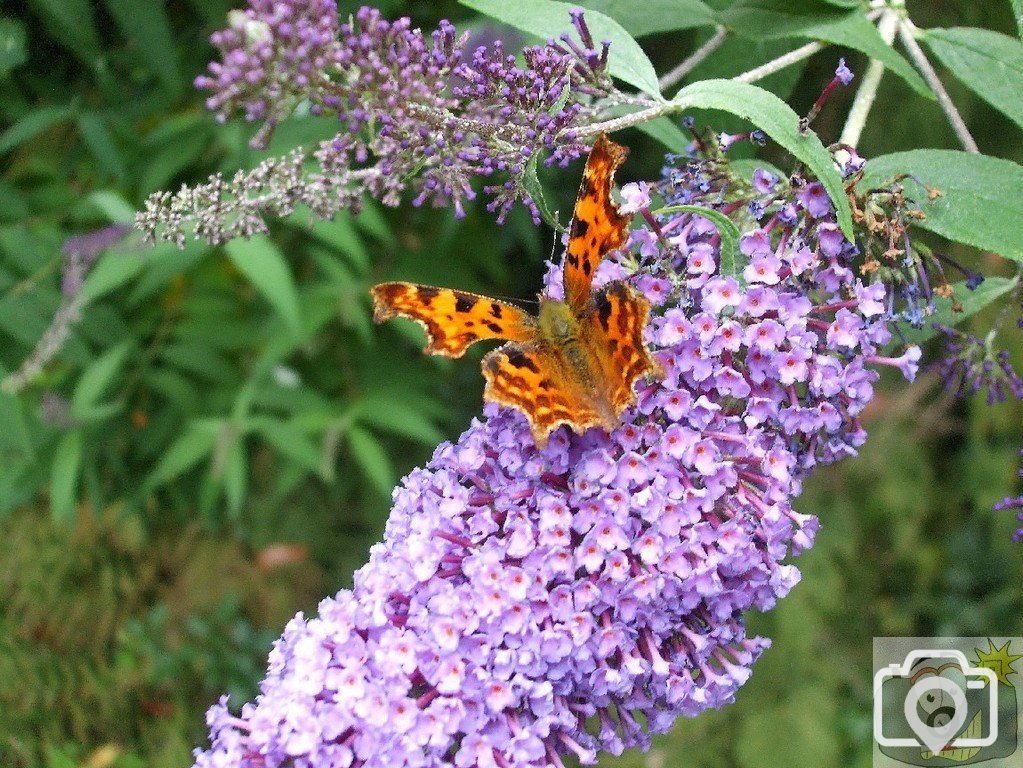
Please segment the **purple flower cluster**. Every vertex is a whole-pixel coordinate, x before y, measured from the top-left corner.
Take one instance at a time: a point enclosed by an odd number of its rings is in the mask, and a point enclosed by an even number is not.
[[[1017,514],[1017,520],[1021,526],[1013,533],[1013,540],[1023,544],[1023,495],[1013,497],[1007,497],[995,505],[995,511],[1011,510],[1015,510]],[[1019,474],[1023,479],[1023,468],[1021,468]],[[1023,450],[1020,454],[1023,455]]]
[[[328,83],[328,68],[339,63],[341,51],[337,43],[338,19],[336,0],[250,0],[248,9],[229,12],[228,27],[213,34],[211,40],[220,52],[221,60],[210,64],[210,74],[196,77],[195,87],[213,92],[205,104],[223,123],[236,111],[242,111],[248,121],[269,121],[271,125],[288,114],[301,99],[310,99],[315,104],[322,104],[326,94],[323,89]]]
[[[296,617],[275,645],[259,698],[232,715],[225,699],[210,710],[211,748],[196,753],[197,768],[308,766],[501,768],[562,765],[566,755],[592,765],[598,752],[649,746],[649,734],[667,731],[676,720],[730,703],[768,641],[746,635],[744,613],[768,610],[798,582],[800,572],[784,560],[812,545],[818,521],[791,508],[805,475],[817,464],[850,455],[866,436],[857,418],[872,396],[877,364],[896,365],[912,378],[920,352],[914,347],[897,359],[879,354],[889,340],[883,284],[865,285],[851,270],[855,248],[838,233],[831,206],[808,179],[794,195],[760,174],[766,222],[742,236],[740,258],[723,256],[719,232],[699,215],[646,213],[652,226],[634,231],[623,254],[600,265],[595,282],[626,278],[658,308],[648,327],[648,342],[667,374],[662,380],[639,384],[638,403],[611,434],[595,428],[578,437],[563,427],[539,451],[520,412],[492,406],[454,444],[442,443],[427,466],[413,471],[396,491],[384,538],[356,576],[354,589],[321,602],[317,618]],[[662,196],[714,200],[719,190],[680,189],[672,174],[654,187]],[[546,288],[555,297],[561,284],[558,267],[551,267]],[[631,205],[646,205],[649,189],[630,188]],[[725,206],[745,216],[747,200]]]
[[[598,54],[581,13],[571,15],[583,46],[564,36],[564,42],[524,48],[521,67],[499,40],[478,47],[469,56],[464,49],[467,37],[456,39],[453,26],[443,21],[429,42],[407,17],[390,23],[375,9],[364,7],[340,31],[339,70],[332,105],[347,129],[321,148],[316,156],[327,175],[375,159],[362,185],[386,204],[397,205],[412,176],[413,204],[453,205],[457,215],[462,215],[462,201],[474,198],[473,179],[504,175],[507,181],[484,188],[493,198],[489,207],[503,220],[516,200],[522,199],[538,224],[541,215],[525,184],[526,165],[546,153],[548,164],[565,164],[588,150],[571,132],[585,109],[579,97],[603,93],[610,84],[606,74],[607,45]]]
[[[970,396],[986,389],[986,398],[989,405],[999,402],[1004,402],[1008,395],[1017,398],[1023,398],[1023,380],[1012,367],[1008,350],[994,348],[995,330],[982,339],[970,333],[965,333],[948,326],[935,324],[937,329],[947,340],[944,356],[935,366],[947,389],[952,390],[960,397]]]
[[[10,394],[16,394],[35,381],[46,367],[63,348],[70,336],[73,328],[80,320],[86,301],[83,289],[89,273],[104,252],[125,241],[130,230],[126,224],[115,224],[68,238],[60,249],[65,257],[61,277],[61,303],[30,355],[24,360],[17,370],[0,380],[0,391]],[[45,393],[41,409],[43,419],[58,425],[68,423],[68,413],[61,413],[57,402],[60,398],[56,396],[48,402]]]
[[[211,93],[206,103],[221,121],[238,112],[262,125],[252,142],[264,147],[276,126],[306,102],[313,113],[337,116],[342,129],[318,148],[312,170],[305,170],[303,154],[269,160],[250,173],[240,173],[229,183],[214,175],[208,183],[152,195],[137,222],[148,237],[183,243],[187,227],[213,244],[266,231],[265,216],[288,216],[302,203],[325,219],[344,209],[357,210],[364,193],[394,206],[409,192],[414,204],[450,205],[462,216],[464,201],[475,197],[473,181],[484,178],[491,208],[502,222],[519,199],[539,224],[540,210],[530,191],[536,162],[564,165],[587,151],[576,131],[594,113],[596,100],[614,92],[606,67],[610,43],[594,41],[580,10],[569,15],[579,40],[568,34],[522,51],[522,63],[498,41],[466,52],[467,34],[457,38],[453,26],[445,21],[427,36],[406,17],[390,22],[367,6],[340,24],[334,0],[250,0],[248,9],[231,13],[229,27],[212,35],[221,57],[195,84]]]

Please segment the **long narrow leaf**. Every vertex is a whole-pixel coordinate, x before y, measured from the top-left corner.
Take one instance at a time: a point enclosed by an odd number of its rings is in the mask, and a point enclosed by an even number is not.
[[[611,40],[608,62],[608,70],[612,75],[652,96],[659,96],[657,75],[653,66],[635,39],[616,20],[596,11],[588,11],[586,15],[586,21],[595,41]],[[575,4],[550,0],[461,0],[462,4],[500,21],[544,39],[554,38],[572,29],[570,12],[579,6]]]
[[[953,74],[978,95],[1023,128],[1023,42],[991,30],[967,28],[929,29],[923,39],[930,49]]]
[[[759,87],[730,80],[707,80],[694,83],[682,89],[672,101],[684,108],[691,107],[723,110],[746,119],[761,129],[810,169],[827,191],[836,210],[838,222],[842,230],[848,237],[852,237],[852,218],[843,183],[830,154],[813,131],[799,132],[799,117],[786,103],[773,94]]]
[[[953,150],[915,150],[877,157],[867,163],[861,189],[874,187],[899,174],[913,174],[904,182],[908,192],[919,205],[926,218],[915,224],[949,239],[991,251],[1018,262],[1023,262],[1023,229],[1020,225],[1021,202],[1023,198],[1023,167],[1008,160]],[[939,190],[941,194],[932,200],[921,184]]]
[[[302,327],[300,303],[296,286],[289,266],[284,256],[274,243],[266,237],[254,237],[248,240],[236,239],[228,243],[225,248],[231,261],[252,283],[256,288],[270,303],[295,337],[299,335]]]

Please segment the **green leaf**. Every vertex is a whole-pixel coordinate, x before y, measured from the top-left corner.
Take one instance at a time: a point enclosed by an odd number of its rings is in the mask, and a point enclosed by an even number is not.
[[[1021,37],[1023,37],[1023,0],[1010,0],[1014,17],[1016,21],[1017,27]]]
[[[72,396],[72,413],[76,415],[80,412],[96,404],[113,381],[120,368],[125,362],[131,350],[131,342],[125,342],[108,350],[89,365],[84,371],[79,379]]]
[[[309,227],[303,226],[312,236],[348,257],[349,261],[359,273],[364,275],[368,274],[371,268],[371,257],[366,246],[354,225],[351,215],[345,212],[340,212],[329,220],[318,219]]]
[[[45,21],[56,38],[75,53],[90,67],[96,65],[100,55],[101,47],[93,13],[93,6],[90,0],[29,0],[29,3]]]
[[[799,130],[799,117],[786,103],[770,92],[752,85],[729,80],[707,80],[694,83],[682,89],[672,101],[683,109],[690,107],[722,110],[739,116],[757,126],[809,168],[822,184],[829,195],[836,210],[838,223],[848,238],[853,236],[851,212],[843,183],[830,154],[813,131],[802,134]]]
[[[288,264],[281,252],[273,242],[264,236],[257,236],[248,240],[236,239],[226,244],[225,249],[231,262],[245,275],[273,306],[294,337],[300,336],[302,327],[301,315],[297,289]]]
[[[543,220],[557,232],[566,232],[566,228],[558,219],[557,212],[551,210],[537,173],[538,154],[534,154],[528,161],[524,169],[523,185],[537,207]]]
[[[429,445],[435,445],[443,439],[443,435],[424,413],[413,405],[394,396],[380,395],[368,395],[357,402],[350,410],[348,415],[355,422],[382,430]]]
[[[923,39],[937,58],[960,80],[978,95],[1023,128],[1023,42],[992,30],[969,28],[930,29],[923,35]]]
[[[101,189],[90,193],[84,200],[93,205],[112,223],[129,224],[134,221],[136,212],[134,206],[126,200],[122,194],[112,189]],[[151,255],[147,251],[146,258]]]
[[[111,176],[121,180],[125,176],[126,168],[124,160],[118,147],[104,121],[98,114],[89,112],[78,116],[78,124],[82,139],[102,170]]]
[[[635,39],[615,20],[596,11],[586,13],[586,23],[595,41],[611,40],[607,67],[610,74],[654,97],[659,97],[658,78],[653,66]],[[500,21],[544,39],[557,38],[563,33],[572,30],[570,11],[576,8],[577,4],[548,0],[459,0],[462,4]]]
[[[8,18],[0,18],[0,77],[5,75],[26,61],[27,57],[26,34],[25,27],[21,21]]]
[[[239,517],[246,494],[248,477],[248,461],[245,449],[245,441],[241,439],[235,439],[227,451],[223,467],[221,479],[223,483],[228,512],[234,520]]]
[[[196,164],[201,156],[209,150],[212,138],[210,125],[193,125],[184,128],[175,134],[172,139],[159,143],[152,142],[147,138],[146,145],[153,145],[151,150],[144,153],[144,157],[148,162],[143,166],[137,182],[138,191],[142,194],[148,194],[170,185],[173,179],[180,173]]]
[[[879,61],[904,80],[921,96],[934,101],[935,96],[914,68],[884,40],[862,10],[843,13],[833,10],[822,9],[818,0],[742,0],[722,12],[720,21],[738,34],[755,39],[799,38],[823,41],[857,50]]]
[[[963,281],[952,285],[954,300],[962,305],[962,312],[952,312],[953,301],[937,298],[938,307],[933,315],[927,318],[925,327],[920,329],[908,328],[903,330],[903,336],[911,343],[921,344],[937,334],[934,324],[953,326],[961,323],[1011,291],[1018,284],[1018,278],[987,277],[977,288],[971,291]]]
[[[905,180],[907,192],[919,205],[926,217],[925,221],[913,221],[916,225],[952,240],[997,253],[1004,257],[1023,263],[1023,229],[1020,225],[1020,202],[1023,198],[1023,167],[1008,160],[954,150],[915,150],[877,157],[867,162],[860,190],[878,186],[897,175],[910,173],[912,177]],[[941,195],[931,202],[921,184],[941,190]]]
[[[4,154],[13,150],[75,114],[75,109],[70,106],[44,106],[31,111],[0,135],[0,154]]]
[[[163,82],[168,92],[172,94],[180,94],[182,82],[178,68],[173,39],[164,0],[106,0],[106,6],[114,20],[140,58],[146,61],[151,72]]]
[[[178,476],[200,462],[212,453],[218,437],[218,429],[192,425],[164,452],[161,459],[146,480],[146,485],[151,488],[162,484]]]
[[[32,437],[27,426],[25,401],[17,396],[8,394],[0,388],[0,453],[6,454],[9,459],[14,457],[15,452],[20,454],[20,458],[35,460],[35,453]],[[0,384],[9,372],[0,364]]]
[[[314,473],[325,479],[323,463],[323,454],[321,448],[297,427],[289,423],[268,419],[257,419],[255,422],[257,430],[269,444],[276,448],[278,452],[310,472]]]
[[[652,34],[715,25],[715,11],[700,0],[643,0],[638,3],[634,0],[583,0],[576,5],[604,14],[617,20],[634,38]],[[588,13],[585,17],[588,21],[590,17]]]
[[[671,152],[679,153],[684,152],[691,140],[673,120],[665,115],[654,120],[640,124],[637,128],[658,141]]]
[[[397,239],[382,211],[380,204],[369,198],[364,198],[362,208],[355,220],[357,226],[390,247],[397,247]]]
[[[377,439],[367,431],[358,427],[350,427],[346,433],[347,442],[352,456],[372,485],[385,497],[389,497],[394,486],[396,477],[391,461]]]
[[[721,238],[719,274],[736,277],[741,283],[743,280],[742,273],[748,261],[738,248],[740,233],[734,222],[721,212],[704,206],[684,204],[670,206],[653,212],[658,215],[684,212],[697,215],[711,222],[716,228]]]
[[[53,453],[49,488],[52,514],[55,519],[66,522],[73,520],[74,516],[78,484],[82,462],[83,435],[81,430],[77,429],[64,434]]]
[[[141,254],[134,252],[126,253],[114,250],[109,250],[102,255],[97,263],[87,276],[83,288],[83,299],[89,303],[125,284],[145,268],[147,263]],[[163,249],[175,247],[170,244],[156,246]]]
[[[48,744],[46,747],[46,768],[78,768],[78,761],[66,752],[59,748]]]

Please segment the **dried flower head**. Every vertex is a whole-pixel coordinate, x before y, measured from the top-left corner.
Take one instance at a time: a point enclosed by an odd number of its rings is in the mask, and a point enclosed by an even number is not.
[[[182,243],[188,233],[216,243],[265,231],[267,217],[288,216],[304,203],[316,216],[329,217],[341,210],[357,210],[364,194],[394,206],[409,192],[414,205],[450,206],[461,216],[464,202],[475,197],[479,179],[500,221],[520,199],[538,224],[541,213],[529,187],[537,161],[562,165],[588,151],[575,132],[592,110],[593,99],[610,94],[613,85],[606,71],[608,44],[594,42],[581,12],[570,14],[579,41],[569,35],[523,50],[520,65],[498,40],[469,52],[451,24],[443,22],[429,35],[414,27],[407,17],[390,22],[367,6],[340,24],[332,0],[250,0],[248,10],[232,14],[229,27],[212,37],[222,56],[196,84],[211,93],[206,104],[223,120],[238,112],[261,125],[252,142],[264,147],[275,127],[305,103],[314,113],[336,116],[341,128],[334,138],[321,144],[310,159],[302,152],[266,162],[227,181],[218,174],[202,185],[151,195],[136,222],[148,238]]]

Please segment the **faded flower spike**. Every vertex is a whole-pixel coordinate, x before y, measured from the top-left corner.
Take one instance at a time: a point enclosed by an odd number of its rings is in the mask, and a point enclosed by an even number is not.
[[[364,195],[395,206],[407,195],[414,205],[450,206],[462,216],[464,201],[474,199],[480,179],[490,208],[502,222],[520,200],[539,224],[541,211],[529,188],[538,162],[565,165],[589,148],[576,135],[578,127],[592,121],[595,99],[608,95],[614,86],[606,72],[608,44],[593,42],[581,12],[566,16],[565,26],[574,25],[579,42],[571,35],[523,50],[520,63],[497,41],[470,51],[448,21],[429,34],[413,27],[409,17],[388,22],[376,9],[364,7],[346,21],[339,20],[334,0],[250,0],[248,9],[231,14],[229,27],[212,35],[221,56],[195,84],[210,93],[206,104],[222,121],[237,113],[260,125],[251,143],[264,147],[277,126],[305,104],[313,113],[337,117],[338,133],[307,156],[306,151],[268,160],[249,172],[240,171],[229,179],[216,174],[203,184],[151,195],[136,222],[148,238],[182,243],[191,234],[215,244],[265,231],[267,217],[286,217],[305,204],[318,217],[329,218],[341,210],[358,211]]]

